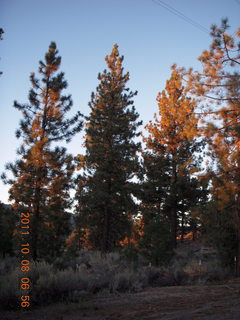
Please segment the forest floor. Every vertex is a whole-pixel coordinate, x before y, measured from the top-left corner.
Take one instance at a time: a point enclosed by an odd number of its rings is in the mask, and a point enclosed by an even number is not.
[[[224,284],[210,285],[181,286],[149,288],[137,293],[128,293],[116,295],[97,295],[78,303],[62,304],[53,304],[48,306],[36,308],[32,310],[20,312],[9,311],[0,313],[0,320],[81,320],[144,320],[196,320],[200,319],[215,320],[240,320],[240,279],[235,279]]]

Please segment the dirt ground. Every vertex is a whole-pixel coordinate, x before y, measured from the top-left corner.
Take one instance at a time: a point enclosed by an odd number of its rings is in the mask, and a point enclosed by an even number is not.
[[[235,280],[226,284],[216,285],[194,286],[163,287],[159,288],[149,288],[137,293],[130,294],[110,295],[99,295],[78,303],[64,304],[56,304],[27,311],[19,312],[2,312],[0,315],[0,320],[81,320],[133,320],[137,319],[142,320],[183,320],[187,319],[192,320],[204,319],[211,320],[240,320],[240,281]]]

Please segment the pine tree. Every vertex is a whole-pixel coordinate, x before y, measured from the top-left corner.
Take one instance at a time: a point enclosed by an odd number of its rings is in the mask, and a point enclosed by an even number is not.
[[[146,178],[143,184],[143,213],[148,206],[147,212],[150,212],[150,218],[146,217],[146,224],[153,219],[160,218],[164,221],[164,216],[168,218],[168,222],[170,226],[172,242],[172,248],[176,247],[176,238],[178,233],[179,219],[183,220],[182,225],[186,224],[186,215],[192,207],[197,205],[200,197],[197,194],[201,188],[196,179],[192,175],[198,171],[198,163],[195,158],[194,153],[201,150],[202,142],[197,142],[198,132],[198,120],[194,115],[195,101],[187,96],[188,92],[182,85],[181,76],[174,68],[171,77],[166,84],[166,89],[159,93],[158,97],[159,119],[155,114],[155,123],[151,122],[146,127],[149,134],[145,139],[147,150],[143,155]]]
[[[209,123],[206,131],[208,139],[209,147],[211,156],[212,156],[214,165],[209,175],[212,187],[211,189],[212,201],[220,220],[224,217],[228,217],[228,221],[225,224],[224,234],[228,240],[230,236],[233,241],[224,244],[230,254],[234,247],[234,255],[236,258],[236,275],[240,276],[240,139],[239,110],[240,104],[233,99],[233,101],[228,103],[221,111],[216,118],[220,119],[218,123],[219,124]],[[235,91],[237,87],[231,87],[230,92]],[[222,241],[216,246],[221,249],[220,245]],[[232,260],[228,263],[233,264],[233,256]],[[240,98],[240,86],[238,94]],[[236,110],[232,112],[227,112],[230,110]],[[216,234],[216,238],[218,238],[218,234]],[[236,94],[231,97],[236,97]]]
[[[216,190],[211,190],[213,197],[220,192],[225,203],[223,208],[222,201],[217,196],[215,204],[224,210],[229,207],[229,219],[233,221],[237,242],[235,254],[237,262],[236,272],[239,277],[240,273],[240,87],[239,83],[240,77],[239,69],[240,65],[240,44],[239,40],[240,34],[240,28],[236,31],[235,35],[231,35],[227,31],[229,27],[227,19],[223,19],[220,27],[213,25],[211,34],[212,40],[209,50],[204,50],[199,59],[203,67],[203,71],[185,70],[181,69],[187,77],[188,85],[192,93],[196,95],[204,104],[204,109],[201,113],[202,117],[207,116],[205,134],[207,138],[212,159],[216,160],[214,174],[221,183],[218,183]],[[235,208],[234,213],[231,208]]]
[[[240,29],[236,30],[235,35],[228,34],[227,31],[229,28],[228,19],[223,19],[220,27],[212,24],[211,31],[212,41],[209,50],[204,50],[198,59],[201,63],[203,68],[200,72],[192,69],[186,70],[183,68],[179,69],[185,77],[189,91],[204,102],[204,111],[202,115],[218,114],[226,101],[238,99],[236,96],[229,97],[228,92],[229,88],[234,87],[239,81],[239,69],[240,63],[239,59],[240,51],[239,47]],[[231,113],[230,109],[227,113]]]
[[[67,87],[67,83],[64,78],[64,73],[58,72],[61,62],[61,58],[58,54],[56,44],[52,42],[45,56],[45,60],[39,62],[39,73],[42,79],[38,80],[33,72],[30,76],[32,87],[29,93],[29,104],[20,104],[14,101],[14,107],[22,112],[23,118],[20,123],[20,126],[16,133],[17,138],[22,138],[23,142],[18,151],[19,159],[14,163],[10,163],[5,167],[12,172],[13,178],[8,180],[4,174],[5,182],[10,184],[10,200],[14,201],[15,207],[23,207],[31,213],[31,233],[32,255],[34,260],[45,255],[57,255],[63,244],[63,238],[66,233],[65,226],[68,220],[66,211],[71,205],[71,201],[69,195],[69,191],[72,182],[71,179],[74,168],[72,156],[67,153],[64,147],[52,146],[54,142],[65,141],[69,142],[72,136],[81,130],[82,124],[80,120],[81,114],[78,112],[74,117],[67,119],[66,114],[72,107],[71,95],[63,95],[62,91]]]
[[[115,44],[111,53],[106,57],[106,61],[108,69],[98,76],[99,84],[96,90],[96,93],[92,93],[91,101],[89,105],[91,109],[90,115],[87,119],[85,144],[86,148],[86,155],[84,161],[84,175],[80,178],[78,186],[77,197],[78,204],[76,210],[78,214],[78,222],[89,232],[89,240],[93,247],[99,249],[103,252],[111,251],[128,234],[131,223],[130,219],[136,213],[137,207],[133,197],[136,187],[132,180],[139,169],[137,153],[140,149],[140,143],[136,143],[133,139],[139,136],[137,132],[138,126],[142,123],[137,121],[138,115],[135,110],[132,99],[136,94],[136,92],[131,92],[126,86],[129,79],[129,73],[124,74],[122,64],[123,56],[119,56],[118,46]]]

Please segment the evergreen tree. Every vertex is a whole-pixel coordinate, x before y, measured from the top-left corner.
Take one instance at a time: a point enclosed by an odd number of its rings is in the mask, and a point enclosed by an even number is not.
[[[155,115],[155,121],[146,126],[149,134],[145,139],[147,150],[143,155],[145,172],[145,180],[142,187],[143,189],[142,205],[146,225],[158,217],[158,221],[162,220],[166,222],[166,216],[170,225],[172,244],[172,248],[176,247],[176,239],[179,228],[179,219],[183,220],[182,227],[187,224],[186,217],[192,207],[197,205],[202,195],[198,192],[202,189],[197,181],[192,175],[198,171],[198,162],[196,161],[195,152],[200,151],[202,143],[197,142],[198,132],[197,126],[199,121],[193,114],[195,107],[195,101],[187,96],[188,91],[182,86],[181,75],[174,69],[170,79],[166,84],[166,89],[161,92],[158,96],[159,119]]]
[[[235,253],[237,265],[236,270],[237,275],[240,276],[240,84],[239,86],[240,75],[239,71],[240,63],[239,59],[240,55],[240,29],[236,30],[235,35],[227,32],[229,28],[228,19],[223,19],[220,26],[213,25],[211,29],[212,42],[210,46],[209,50],[204,50],[199,59],[203,66],[203,70],[199,71],[190,70],[186,71],[182,69],[187,77],[188,82],[188,86],[193,94],[197,96],[199,100],[204,101],[204,109],[201,114],[203,119],[207,115],[205,134],[208,140],[210,152],[212,158],[215,166],[213,177],[214,184],[218,187],[211,189],[212,196],[215,200],[215,205],[225,212],[228,207],[230,223],[229,224],[234,226],[236,239]],[[219,197],[215,197],[216,193],[221,195],[222,201]],[[215,183],[218,179],[217,185]]]
[[[129,233],[129,229],[131,225],[131,218],[137,211],[137,206],[132,196],[136,190],[136,185],[132,180],[138,171],[139,167],[137,153],[140,149],[140,143],[136,143],[133,139],[139,136],[137,132],[138,126],[142,123],[137,121],[138,115],[135,110],[132,99],[136,94],[136,92],[131,92],[126,86],[129,79],[129,73],[124,74],[122,64],[123,56],[119,56],[118,47],[115,43],[111,54],[106,57],[107,66],[109,70],[105,70],[98,76],[99,84],[96,90],[96,93],[92,93],[92,98],[89,105],[91,109],[90,115],[87,119],[85,144],[86,148],[86,154],[83,166],[84,170],[84,174],[79,180],[77,194],[76,198],[78,202],[76,210],[78,214],[78,223],[85,228],[89,235],[89,241],[93,247],[99,249],[103,252],[111,251]]]
[[[5,182],[11,185],[10,192],[10,200],[14,201],[15,207],[23,207],[31,213],[31,241],[33,260],[47,255],[57,255],[62,248],[63,240],[67,232],[68,216],[66,211],[71,205],[71,201],[69,195],[69,191],[72,182],[71,178],[74,170],[73,160],[71,155],[67,154],[66,148],[51,145],[59,141],[70,141],[71,137],[81,129],[82,123],[79,119],[81,115],[79,112],[70,119],[66,119],[66,114],[72,107],[71,95],[63,95],[62,91],[67,87],[67,83],[64,78],[64,72],[57,73],[61,63],[61,58],[58,54],[56,44],[52,42],[47,53],[46,53],[44,62],[40,60],[39,67],[40,80],[36,78],[34,72],[30,76],[32,87],[29,93],[29,104],[20,104],[15,101],[14,107],[22,112],[23,118],[20,123],[20,127],[16,132],[17,138],[22,138],[23,142],[18,151],[19,159],[14,163],[10,163],[5,167],[13,173],[13,179],[8,179],[3,175]]]
[[[209,173],[209,177],[212,186],[210,191],[212,199],[210,210],[213,206],[216,211],[215,213],[218,217],[218,223],[213,228],[214,231],[219,226],[218,232],[212,232],[208,227],[208,235],[212,238],[216,236],[213,242],[217,246],[225,264],[233,265],[234,255],[236,258],[236,275],[240,275],[240,135],[239,116],[240,98],[237,102],[236,96],[240,97],[240,86],[238,86],[238,94],[236,85],[231,85],[228,90],[232,100],[231,99],[216,117],[220,121],[217,123],[208,123],[206,133],[210,151],[213,161],[213,165]],[[219,230],[225,237],[219,239]],[[224,225],[226,230],[221,230]],[[227,240],[223,244],[223,239]],[[211,222],[211,219],[206,223]],[[232,110],[232,112],[227,111]]]

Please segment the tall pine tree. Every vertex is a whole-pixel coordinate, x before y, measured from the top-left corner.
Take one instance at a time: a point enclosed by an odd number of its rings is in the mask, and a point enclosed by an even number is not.
[[[138,171],[139,167],[137,152],[140,150],[140,143],[136,143],[134,139],[141,134],[137,132],[138,126],[142,123],[137,120],[139,116],[136,112],[132,99],[136,94],[136,92],[131,92],[126,86],[129,79],[129,73],[124,73],[122,65],[123,56],[119,56],[118,46],[115,44],[110,55],[106,56],[106,61],[108,69],[98,76],[99,84],[96,90],[96,93],[92,93],[92,98],[89,105],[91,109],[90,115],[87,119],[85,144],[86,148],[86,155],[84,161],[84,173],[79,180],[78,188],[76,198],[78,202],[76,209],[78,216],[78,222],[89,235],[89,241],[92,247],[99,249],[103,252],[107,252],[113,250],[118,244],[129,232],[131,225],[131,218],[137,211],[137,206],[133,197],[137,185],[132,180]]]
[[[176,247],[176,239],[179,228],[179,220],[182,219],[182,228],[184,227],[186,215],[192,207],[197,205],[200,195],[197,196],[197,188],[201,189],[196,180],[192,175],[198,170],[198,164],[194,155],[196,151],[200,151],[201,143],[197,142],[198,130],[198,119],[194,116],[195,102],[187,96],[188,92],[182,85],[181,75],[174,68],[171,77],[166,83],[166,89],[159,93],[158,97],[159,119],[155,114],[155,121],[146,126],[149,134],[145,139],[147,150],[143,155],[146,179],[143,185],[143,200],[142,204],[146,222],[150,223],[152,219],[163,220],[164,216],[168,218],[172,237],[172,248]],[[148,190],[151,190],[150,195]]]
[[[8,180],[4,174],[3,177],[4,181],[11,185],[10,192],[10,200],[14,201],[15,207],[21,207],[27,210],[31,213],[31,237],[32,253],[33,259],[49,256],[57,255],[62,249],[64,238],[69,229],[67,227],[69,215],[66,210],[71,206],[71,202],[69,192],[71,185],[74,168],[72,156],[67,153],[65,147],[52,146],[54,142],[65,141],[69,142],[72,136],[82,129],[82,123],[80,120],[81,114],[78,112],[74,117],[67,119],[66,114],[72,107],[71,95],[63,95],[62,91],[67,87],[67,83],[62,72],[58,72],[61,62],[61,58],[58,54],[56,44],[52,42],[45,56],[45,60],[39,62],[39,73],[42,79],[38,80],[33,72],[30,76],[32,87],[29,93],[29,104],[19,104],[16,100],[13,106],[22,112],[23,118],[20,123],[20,126],[16,133],[17,138],[22,138],[23,142],[18,151],[19,159],[14,163],[10,163],[5,167],[12,172],[13,178]]]
[[[212,42],[208,50],[204,50],[199,59],[203,68],[200,72],[192,69],[187,71],[183,69],[181,70],[186,76],[188,86],[191,90],[202,103],[204,108],[201,114],[203,119],[207,116],[205,135],[207,136],[211,153],[212,159],[216,160],[215,167],[213,174],[213,185],[217,185],[216,190],[212,189],[211,191],[217,207],[221,208],[220,211],[229,212],[229,224],[235,226],[235,233],[236,243],[235,247],[236,265],[236,274],[240,276],[240,84],[240,68],[240,29],[238,28],[235,33],[228,33],[229,25],[227,19],[223,19],[220,26],[214,25],[211,28]],[[217,196],[221,193],[222,200]],[[225,204],[224,208],[222,205],[223,201]]]

